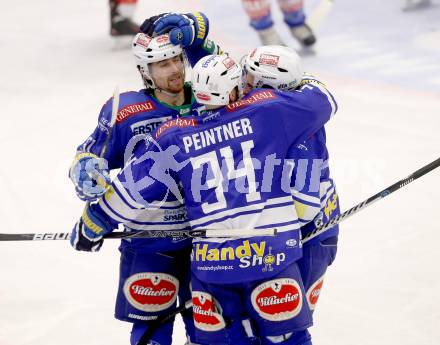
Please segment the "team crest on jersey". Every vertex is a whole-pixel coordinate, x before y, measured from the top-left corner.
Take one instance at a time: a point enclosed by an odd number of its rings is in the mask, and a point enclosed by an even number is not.
[[[279,58],[280,57],[275,55],[269,54],[262,54],[259,59],[259,63],[264,65],[275,66],[275,67],[278,66]]]
[[[312,285],[309,289],[306,294],[307,300],[310,310],[314,310],[318,301],[323,284],[324,280],[324,275],[323,275],[315,282]]]
[[[193,315],[195,327],[203,331],[217,331],[222,329],[226,326],[223,318],[221,314],[222,312],[221,308],[216,300],[209,294],[205,292],[197,291],[192,291]]]
[[[137,39],[135,43],[135,45],[140,45],[146,48],[148,48],[149,45],[152,39],[152,38],[144,34],[140,34]]]
[[[129,277],[125,282],[123,290],[126,298],[131,305],[137,309],[147,312],[153,312],[165,310],[171,306],[176,300],[179,287],[179,281],[174,276],[163,273],[155,273],[148,272],[144,273],[138,273]]]
[[[289,278],[281,278],[265,282],[256,287],[251,294],[251,300],[254,308],[262,318],[271,321],[282,321],[290,319],[298,315],[302,307],[302,295],[300,287],[296,280]]]

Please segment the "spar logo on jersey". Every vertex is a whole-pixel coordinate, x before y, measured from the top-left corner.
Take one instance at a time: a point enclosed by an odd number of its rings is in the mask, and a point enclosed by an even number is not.
[[[166,117],[156,118],[138,122],[130,126],[134,135],[143,134],[147,134],[151,133],[163,123],[173,118],[170,116]]]
[[[274,55],[270,54],[261,54],[260,58],[259,59],[259,63],[263,65],[273,66],[277,67],[278,65],[279,60],[279,56]]]
[[[260,91],[253,94],[247,98],[238,101],[230,104],[226,106],[227,111],[234,111],[236,110],[252,104],[257,103],[263,102],[272,99],[277,98],[276,94],[272,91],[270,90],[266,90],[264,91]]]
[[[117,114],[116,123],[119,124],[123,122],[129,118],[130,117],[139,114],[139,113],[148,112],[157,108],[155,106],[151,101],[147,101],[142,103],[132,104],[128,105],[119,110]]]
[[[179,287],[179,281],[174,276],[163,273],[154,273],[147,272],[143,273],[138,273],[131,276],[125,281],[123,289],[125,297],[130,304],[137,309],[147,312],[153,312],[165,310],[171,306],[176,300]]]
[[[307,300],[310,310],[314,310],[318,301],[323,284],[324,280],[324,276],[323,274],[317,281],[313,283],[307,292],[306,295]]]
[[[166,222],[173,222],[180,221],[178,222],[186,221],[187,219],[187,213],[185,208],[181,209],[173,209],[169,210],[165,209],[164,212],[163,221]]]
[[[225,326],[225,322],[221,314],[222,310],[217,301],[209,294],[205,292],[197,291],[193,291],[192,294],[193,312],[193,316],[195,327],[203,331],[217,331],[223,329]]]
[[[272,321],[282,321],[290,319],[298,315],[302,307],[302,296],[300,286],[296,280],[289,278],[281,278],[265,282],[256,287],[251,294],[251,300],[254,308],[262,318]]]
[[[143,47],[148,48],[149,45],[152,40],[152,38],[144,34],[139,34],[135,43],[133,44],[137,45],[141,45]]]

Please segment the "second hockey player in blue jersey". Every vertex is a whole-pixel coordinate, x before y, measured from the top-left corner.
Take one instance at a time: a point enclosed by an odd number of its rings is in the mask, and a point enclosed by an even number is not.
[[[329,162],[329,156],[326,144],[326,132],[324,126],[305,141],[292,147],[289,152],[289,157],[293,159],[292,192],[295,205],[301,226],[302,237],[304,237],[316,227],[328,222],[340,214],[339,199],[334,182],[330,175]],[[296,52],[287,47],[277,46],[263,46],[254,50],[244,57],[242,63],[246,72],[247,86],[245,91],[249,91],[256,87],[262,87],[292,91],[299,86],[317,82],[313,78],[303,73],[300,60]],[[307,303],[311,311],[314,311],[324,283],[324,276],[328,267],[332,264],[336,255],[339,226],[336,225],[303,245],[303,256],[298,262],[304,286],[306,290]],[[299,339],[311,339],[310,333],[306,330],[302,332],[296,332],[294,336]],[[267,57],[273,57],[269,62]]]

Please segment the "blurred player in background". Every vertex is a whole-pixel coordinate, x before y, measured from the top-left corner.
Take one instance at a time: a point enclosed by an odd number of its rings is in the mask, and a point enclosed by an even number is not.
[[[274,27],[274,23],[272,19],[271,10],[271,0],[242,0],[243,7],[250,19],[250,25],[256,30],[263,45],[285,45]],[[303,8],[304,0],[277,0],[279,6],[284,16],[284,21],[288,26],[292,36],[296,38],[302,46],[309,47],[316,43],[316,38],[312,30],[305,22],[306,19]]]
[[[402,8],[403,11],[411,11],[428,7],[432,5],[431,0],[405,0],[404,6]]]
[[[110,0],[110,35],[115,37],[120,36],[132,36],[136,35],[139,31],[139,25],[132,21],[137,4],[137,0]]]

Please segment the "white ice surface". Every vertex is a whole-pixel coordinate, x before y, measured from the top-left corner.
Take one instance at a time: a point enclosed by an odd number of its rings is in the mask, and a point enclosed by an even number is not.
[[[76,147],[94,128],[100,107],[111,96],[116,83],[121,90],[140,89],[141,85],[129,50],[112,50],[112,43],[108,35],[108,14],[107,1],[76,0],[40,1],[16,0],[2,3],[2,18],[0,22],[0,206],[1,232],[69,232],[80,214],[83,205],[76,197],[66,173]],[[332,170],[338,186],[342,208],[347,209],[440,156],[440,2],[434,0],[431,8],[403,14],[401,0],[338,0],[328,18],[320,27],[316,55],[303,58],[306,69],[324,79],[337,98],[341,110],[327,127]],[[329,271],[315,316],[314,345],[440,344],[439,212],[440,170],[436,170],[344,223],[336,263]],[[108,241],[99,254],[79,253],[72,250],[67,242],[0,242],[0,345],[104,345],[128,344],[130,324],[112,319],[118,269],[117,242]],[[167,11],[203,10],[211,19],[211,36],[238,58],[258,44],[257,37],[249,28],[239,0],[198,1],[164,0],[154,1],[140,0],[136,19]],[[275,5],[274,13],[282,34],[289,44],[296,46],[282,23]],[[183,330],[179,322],[174,344],[183,344]],[[312,11],[318,0],[306,3],[307,11]]]

